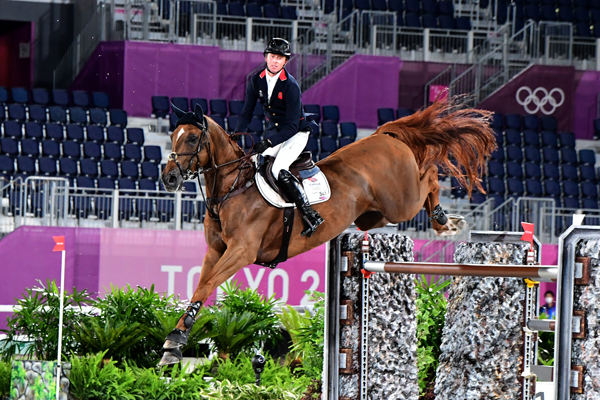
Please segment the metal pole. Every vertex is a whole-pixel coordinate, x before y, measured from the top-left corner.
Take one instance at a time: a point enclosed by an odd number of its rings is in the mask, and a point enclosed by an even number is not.
[[[527,328],[534,331],[547,332],[554,332],[555,330],[556,324],[555,320],[549,320],[551,319],[543,320],[532,319],[527,322]]]
[[[251,51],[252,43],[252,32],[253,18],[247,18],[246,23],[246,51]]]
[[[426,27],[423,31],[423,53],[424,51],[423,57],[423,61],[427,62],[430,61],[429,45],[430,37],[430,29]]]
[[[175,195],[175,203],[174,207],[175,221],[175,230],[181,230],[181,226],[182,222],[181,220],[182,202],[182,192],[177,191]]]
[[[64,296],[65,267],[65,259],[64,240],[63,236],[63,248],[61,258],[61,269],[60,292],[60,297],[59,304],[60,302],[59,315],[58,345],[57,364],[57,371],[56,394],[56,400],[59,400],[60,388],[61,367],[62,349],[62,338],[63,318]]]
[[[119,189],[114,189],[112,195],[112,228],[118,228],[119,226]]]

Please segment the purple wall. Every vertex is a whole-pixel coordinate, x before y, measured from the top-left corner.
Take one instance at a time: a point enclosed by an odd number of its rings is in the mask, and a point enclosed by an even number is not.
[[[573,114],[574,124],[573,128],[577,138],[584,139],[592,139],[594,131],[593,124],[593,120],[597,118],[597,97],[600,92],[600,71],[577,71],[575,75],[576,81],[576,86],[573,107]]]
[[[397,108],[398,102],[399,75],[403,62],[399,58],[391,57],[355,55],[346,62],[334,70],[327,76],[308,89],[303,95],[303,104],[339,105],[340,111],[340,121],[353,121],[361,128],[377,128],[377,108]]]

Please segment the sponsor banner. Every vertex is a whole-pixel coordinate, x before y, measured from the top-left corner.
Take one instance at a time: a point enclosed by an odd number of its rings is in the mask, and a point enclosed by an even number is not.
[[[546,116],[554,116],[558,123],[558,131],[573,131],[573,99],[575,71],[573,67],[540,66],[534,65],[523,72],[487,99],[480,103],[478,107],[505,114],[535,115],[539,117]]]

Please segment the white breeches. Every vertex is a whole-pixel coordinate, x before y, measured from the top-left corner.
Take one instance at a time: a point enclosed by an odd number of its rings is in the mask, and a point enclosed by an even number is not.
[[[296,160],[303,151],[308,141],[310,133],[309,131],[300,131],[291,138],[286,141],[263,152],[263,156],[270,156],[275,157],[272,169],[273,176],[277,179],[280,171],[284,169],[289,170],[290,165]]]

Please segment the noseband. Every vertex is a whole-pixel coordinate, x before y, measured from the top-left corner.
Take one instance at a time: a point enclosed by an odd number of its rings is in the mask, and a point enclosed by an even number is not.
[[[212,160],[211,146],[210,140],[208,140],[207,127],[198,123],[196,125],[201,131],[201,137],[198,146],[194,152],[188,153],[181,153],[179,154],[174,151],[171,152],[168,157],[168,161],[174,161],[179,169],[183,181],[196,178],[200,175],[213,169],[214,167],[214,161],[212,167],[206,168],[200,165],[199,154],[205,146],[206,147],[209,159]],[[184,171],[178,160],[178,156],[192,156],[184,173]],[[191,171],[192,162],[195,158],[197,167],[196,171]]]

